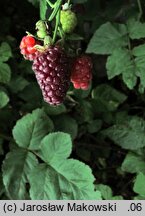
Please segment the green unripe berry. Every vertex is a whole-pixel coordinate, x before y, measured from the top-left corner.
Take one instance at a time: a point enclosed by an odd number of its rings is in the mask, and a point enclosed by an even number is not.
[[[44,22],[45,21],[39,20],[36,24],[36,29],[43,31],[46,31],[46,26]]]
[[[48,35],[46,37],[45,35],[44,41],[44,45],[52,45],[53,43],[53,42],[52,38]]]
[[[37,36],[42,39],[45,38],[46,34],[47,35],[46,31],[38,30],[37,32]]]
[[[72,33],[74,30],[77,24],[77,18],[75,13],[70,10],[62,10],[61,13],[60,17],[60,21],[62,25],[62,28],[65,33]]]

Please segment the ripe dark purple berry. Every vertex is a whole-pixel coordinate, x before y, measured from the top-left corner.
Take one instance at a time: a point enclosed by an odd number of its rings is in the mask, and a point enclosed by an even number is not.
[[[65,53],[63,49],[57,46],[51,46],[44,52],[39,54],[36,58],[33,63],[32,69],[34,70],[37,80],[38,83],[42,91],[43,96],[45,101],[50,104],[53,105],[57,105],[61,104],[64,100],[65,96],[70,84],[70,74],[68,58]]]

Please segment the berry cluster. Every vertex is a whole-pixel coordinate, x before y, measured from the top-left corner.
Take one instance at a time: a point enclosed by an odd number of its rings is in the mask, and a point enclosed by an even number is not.
[[[36,50],[35,45],[39,44],[35,39],[34,37],[27,35],[28,36],[24,36],[21,41],[20,46],[21,53],[24,57],[26,59],[32,61],[34,60],[38,53],[37,48]]]
[[[68,57],[65,52],[64,49],[57,45],[56,44],[56,39],[62,35],[72,33],[77,24],[77,18],[75,13],[69,8],[69,4],[67,3],[63,6],[63,10],[60,9],[60,20],[58,20],[58,16],[55,14],[57,16],[55,30],[52,37],[51,27],[47,21],[39,20],[36,24],[36,31],[37,39],[36,41],[35,36],[29,35],[23,37],[20,44],[20,50],[25,59],[33,61],[33,65],[32,68],[35,73],[37,81],[42,91],[43,97],[46,102],[52,105],[58,105],[63,102],[65,97],[71,81],[76,89],[80,89],[87,90],[90,84],[92,77],[92,64],[91,59],[87,56],[82,56],[75,59],[72,65],[70,63]],[[55,8],[50,17],[54,16]],[[57,34],[58,29],[60,31],[58,35]],[[70,70],[70,64],[72,67]]]
[[[78,58],[73,62],[71,74],[71,82],[73,83],[74,87],[74,88],[78,89],[87,90],[89,88],[90,82],[92,78],[92,62],[90,57],[83,55],[85,56],[82,56]]]
[[[46,51],[38,55],[34,61],[33,64],[32,68],[34,71],[38,82],[43,94],[44,100],[50,104],[55,105],[57,105],[63,102],[64,98],[69,87],[70,81],[70,75],[69,68],[68,59],[63,49],[59,47],[55,46],[50,46]]]

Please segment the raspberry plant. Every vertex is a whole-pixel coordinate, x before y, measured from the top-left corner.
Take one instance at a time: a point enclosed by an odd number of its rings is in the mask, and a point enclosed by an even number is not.
[[[145,199],[145,192],[143,188],[145,184],[145,122],[144,118],[145,92],[145,5],[143,0],[122,1],[108,0],[89,0],[56,0],[23,0],[20,5],[18,0],[5,0],[0,10],[0,23],[1,27],[0,40],[0,160],[1,164],[0,173],[0,199],[15,199],[74,200],[103,199],[107,200],[116,199]]]

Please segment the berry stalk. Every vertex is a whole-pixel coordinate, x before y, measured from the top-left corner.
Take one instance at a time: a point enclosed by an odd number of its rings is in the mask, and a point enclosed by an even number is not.
[[[58,29],[60,22],[60,9],[57,13],[56,18],[56,23],[54,32],[53,37],[53,45],[55,42],[56,38]]]
[[[57,0],[57,1],[54,5],[54,9],[48,20],[50,22],[54,19],[58,11],[59,11],[62,4],[62,0]]]
[[[51,0],[46,0],[46,1],[52,9],[53,7],[54,9],[54,4],[49,1]]]

